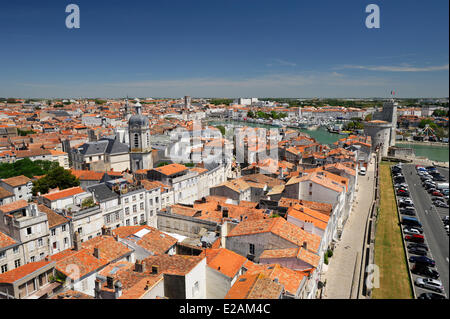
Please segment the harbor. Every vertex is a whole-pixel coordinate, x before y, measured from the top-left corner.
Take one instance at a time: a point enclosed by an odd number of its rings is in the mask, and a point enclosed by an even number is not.
[[[449,148],[448,144],[444,143],[418,142],[397,142],[396,146],[400,147],[411,148],[414,150],[415,156],[406,158],[405,159],[418,164],[422,164],[426,163],[430,164],[434,163],[441,166],[448,166],[449,160]],[[295,129],[307,134],[322,144],[332,144],[347,135],[341,131],[339,132],[328,129],[333,126],[331,121],[322,125],[318,124],[314,124],[309,127],[301,124],[299,128],[294,125],[284,125],[289,128]],[[231,120],[213,120],[207,120],[208,125],[215,126],[221,125],[227,127],[241,127],[243,126],[268,128],[281,127],[281,125],[274,125],[266,123],[260,123],[255,121]]]

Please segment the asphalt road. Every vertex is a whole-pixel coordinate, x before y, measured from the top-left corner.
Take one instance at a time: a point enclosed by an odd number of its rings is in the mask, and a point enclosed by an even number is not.
[[[444,228],[442,218],[449,213],[448,209],[442,208],[437,208],[431,204],[431,197],[422,186],[422,183],[417,173],[414,165],[403,165],[403,171],[410,193],[411,198],[415,206],[418,218],[422,224],[426,242],[429,248],[429,257],[435,260],[436,264],[436,269],[440,275],[439,280],[443,283],[446,295],[449,296],[449,238]],[[416,287],[417,296],[424,292],[431,292],[428,290]],[[442,169],[442,174],[448,179],[448,170]],[[414,280],[417,276],[413,274]]]

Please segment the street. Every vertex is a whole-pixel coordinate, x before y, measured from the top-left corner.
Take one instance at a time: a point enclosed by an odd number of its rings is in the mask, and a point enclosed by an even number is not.
[[[445,292],[448,297],[449,293],[449,238],[444,228],[442,218],[450,212],[445,208],[438,208],[432,205],[431,197],[422,186],[422,183],[417,173],[414,165],[403,165],[403,172],[410,192],[410,196],[416,207],[417,217],[422,224],[425,238],[429,248],[429,257],[435,260],[436,264],[436,269],[440,275],[439,279],[444,286]],[[428,290],[415,287],[417,296],[424,292],[431,292]],[[444,176],[448,179],[448,169],[439,169]],[[413,274],[413,280],[418,276]]]

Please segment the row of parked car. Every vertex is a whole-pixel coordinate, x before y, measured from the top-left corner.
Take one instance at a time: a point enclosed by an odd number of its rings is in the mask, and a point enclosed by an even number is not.
[[[397,204],[401,218],[401,224],[403,228],[404,237],[409,255],[409,262],[412,266],[411,272],[418,276],[415,280],[415,285],[419,287],[440,293],[444,293],[444,287],[439,279],[439,273],[434,269],[435,265],[435,261],[428,256],[429,252],[429,248],[425,242],[422,225],[416,217],[416,209],[413,201],[410,197],[410,194],[406,180],[403,174],[401,163],[392,167],[392,173],[395,191],[397,196]],[[417,297],[420,299],[446,299],[443,295],[431,292],[429,293],[423,293]]]
[[[433,205],[437,207],[449,208],[449,185],[445,178],[438,172],[436,168],[432,166],[426,167],[421,166],[417,165],[416,168],[418,174],[424,188],[432,197],[431,197]]]
[[[427,192],[431,195],[431,199],[434,206],[444,208],[449,208],[449,186],[448,182],[442,183],[437,182],[445,180],[439,173],[435,167],[425,167],[417,165],[416,169],[419,176],[422,181],[422,185]],[[447,215],[443,220],[444,227],[448,235],[449,234],[448,217]]]

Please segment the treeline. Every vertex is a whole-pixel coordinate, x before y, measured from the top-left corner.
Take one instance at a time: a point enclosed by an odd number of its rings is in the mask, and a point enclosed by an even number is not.
[[[234,101],[234,99],[211,99],[210,102],[210,104],[219,105],[223,104],[228,105]]]
[[[261,111],[257,111],[255,114],[252,110],[247,113],[247,117],[251,118],[270,119],[279,119],[287,117],[287,114],[285,113],[280,112],[278,113],[275,111],[271,111],[270,113],[266,113]]]
[[[33,161],[28,158],[24,158],[26,159],[19,160],[13,163],[0,163],[0,178],[8,178],[17,176],[22,175],[32,178],[34,176],[40,176],[46,174],[50,170],[54,168],[59,166],[57,162],[46,161],[44,160],[39,160]]]

